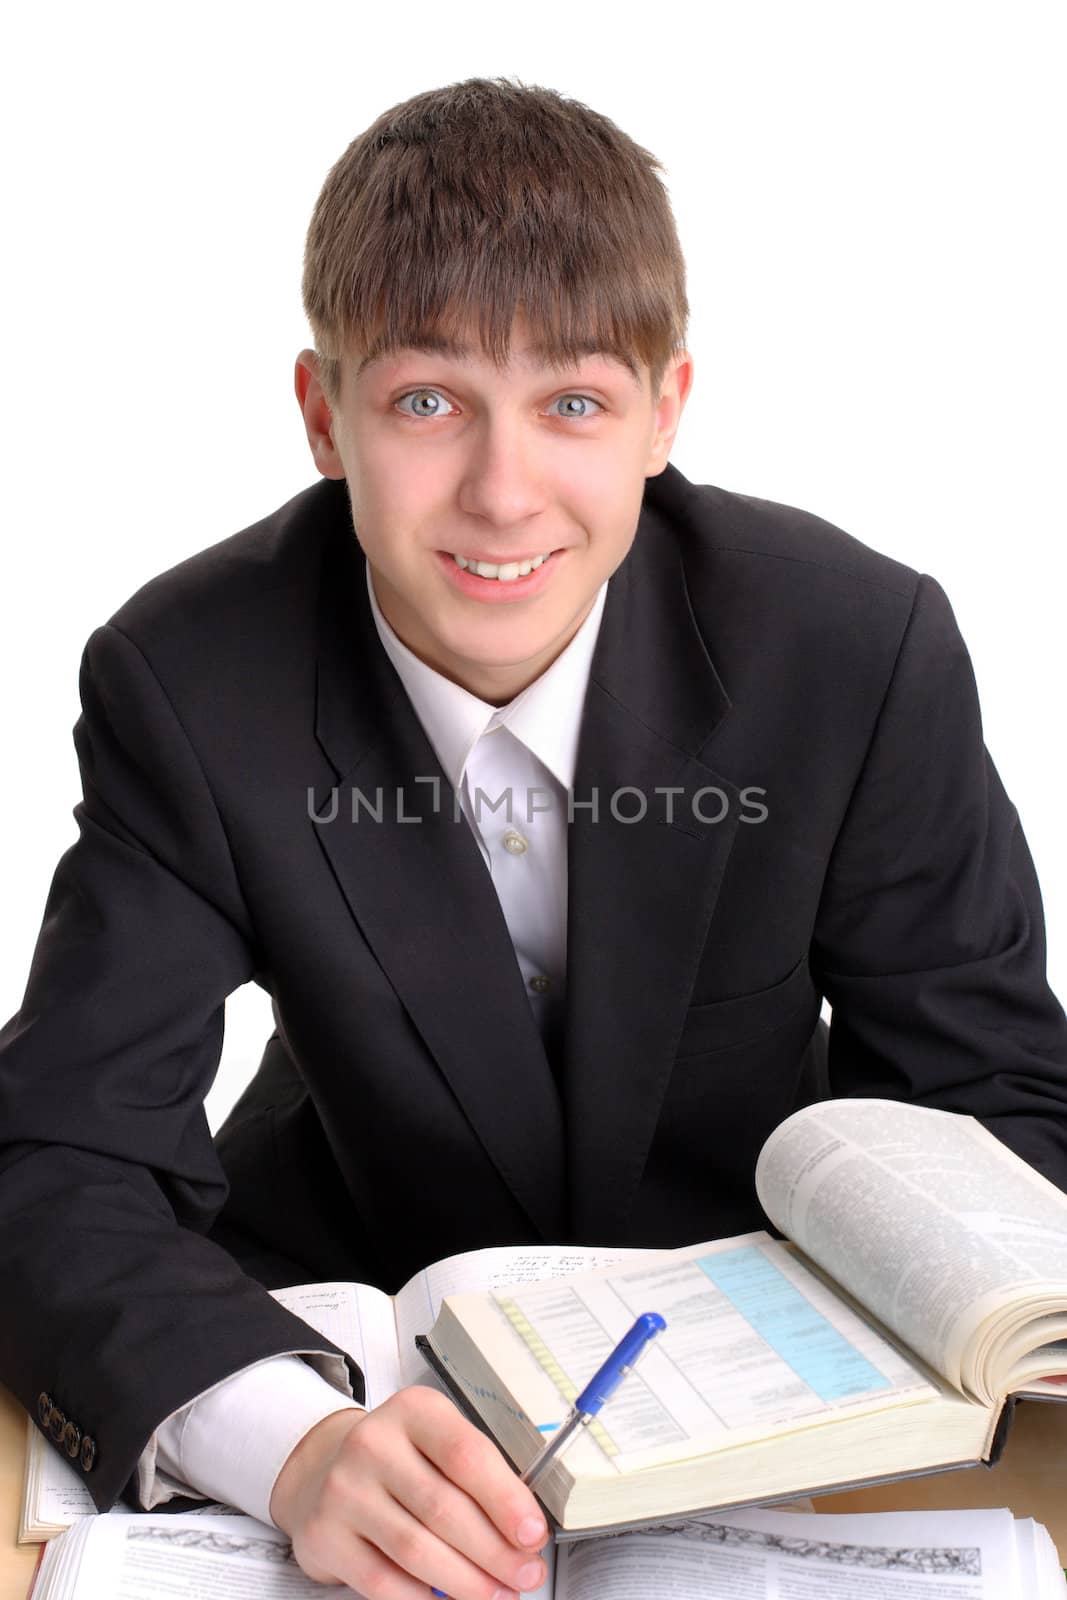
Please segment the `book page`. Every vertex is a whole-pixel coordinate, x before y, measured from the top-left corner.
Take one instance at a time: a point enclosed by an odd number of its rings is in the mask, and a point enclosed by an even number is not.
[[[690,1520],[679,1526],[563,1545],[558,1554],[556,1600],[638,1600],[669,1595],[674,1600],[706,1600],[711,1595],[741,1600],[952,1600],[1010,1600],[1021,1595],[1012,1513],[1000,1510],[842,1515],[800,1514],[765,1509]],[[1062,1572],[1058,1589],[1049,1588],[1049,1594],[1064,1594]]]
[[[171,1514],[111,1514],[84,1522],[52,1541],[44,1559],[33,1593],[35,1600],[181,1600],[294,1600],[360,1600],[356,1592],[344,1586],[323,1586],[307,1577],[294,1560],[289,1542],[282,1532],[243,1515]],[[527,1600],[552,1600],[555,1550],[551,1546],[544,1552],[548,1571],[545,1585],[527,1593]]]
[[[971,1118],[890,1101],[857,1099],[822,1102],[795,1114],[769,1137],[757,1162],[756,1187],[763,1208],[777,1226],[951,1383],[988,1405],[996,1402],[1011,1385],[1010,1366],[1029,1348],[1067,1336],[1067,1198]],[[1049,1318],[1027,1344],[1026,1320],[1039,1314]],[[998,1346],[1015,1340],[1006,1365]],[[1056,1373],[1058,1357],[1050,1355],[1043,1370]]]
[[[1019,1572],[1019,1592],[1029,1600],[1044,1600],[1048,1596],[1062,1596],[1067,1594],[1067,1582],[1056,1551],[1047,1529],[1041,1524],[1029,1518],[1018,1518],[1015,1522],[1016,1550]]]
[[[429,1334],[445,1296],[463,1292],[488,1292],[503,1286],[553,1279],[635,1258],[648,1258],[662,1253],[655,1251],[575,1246],[493,1247],[462,1253],[430,1265],[409,1280],[395,1298],[395,1318],[401,1382],[407,1384],[428,1383],[440,1388],[440,1383],[413,1344],[417,1334]]]
[[[39,1543],[56,1537],[78,1520],[98,1516],[95,1504],[76,1468],[51,1447],[31,1420],[27,1418],[28,1426],[26,1483],[20,1518],[18,1544]],[[201,1505],[192,1507],[183,1514],[190,1517],[206,1515],[238,1516],[243,1514],[215,1502],[206,1501]],[[137,1516],[141,1513],[118,1501],[107,1514],[111,1516]],[[174,1484],[176,1492],[185,1493],[185,1485]],[[164,1483],[170,1481],[160,1474]]]
[[[96,1508],[82,1475],[73,1464],[51,1447],[31,1418],[27,1417],[27,1432],[23,1497],[20,1515],[19,1543],[34,1542],[68,1526],[77,1519],[95,1514]]]
[[[392,1303],[389,1296],[368,1285],[334,1282],[287,1287],[270,1291],[279,1302],[349,1354],[362,1370],[366,1384],[366,1406],[370,1408],[381,1403],[401,1386]]]
[[[353,1591],[343,1586],[321,1586],[306,1576],[295,1561],[283,1533],[247,1517],[187,1517],[146,1515],[122,1517],[104,1516],[80,1523],[48,1545],[34,1590],[34,1600],[156,1600],[277,1600],[352,1600]]]
[[[658,1254],[651,1261],[629,1263],[560,1283],[496,1290],[498,1311],[543,1371],[542,1403],[553,1403],[556,1415],[532,1416],[540,1431],[550,1433],[638,1315],[659,1312],[667,1324],[589,1431],[619,1473],[655,1466],[824,1423],[850,1413],[865,1413],[933,1399],[937,1391],[908,1359],[846,1305],[786,1247],[759,1233]]]

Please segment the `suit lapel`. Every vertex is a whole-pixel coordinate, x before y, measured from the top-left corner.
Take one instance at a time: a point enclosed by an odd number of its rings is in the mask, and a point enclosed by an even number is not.
[[[610,586],[585,707],[574,790],[575,819],[569,831],[567,1001],[564,1075],[572,1234],[595,1243],[626,1240],[635,1195],[673,1065],[675,1049],[738,821],[738,790],[699,759],[699,753],[730,705],[692,616],[675,528],[667,527],[652,506],[670,496],[678,474],[671,475],[646,498],[638,540]],[[611,809],[623,817],[637,815],[643,797],[649,809],[641,821],[619,821]],[[596,794],[599,815],[581,806]],[[728,807],[721,822],[703,822],[699,816],[713,817]]]
[[[525,990],[496,893],[468,825],[454,810],[452,791],[378,639],[366,594],[363,558],[352,531],[346,498],[324,574],[320,624],[316,734],[338,776],[335,821],[312,824],[359,927],[501,1176],[545,1238],[563,1238],[565,1230],[562,1106]],[[350,821],[353,788],[383,814],[380,824],[363,807],[358,822]],[[318,795],[323,815],[330,815],[335,795]]]
[[[684,513],[680,476],[670,466],[660,480],[650,480],[633,550],[611,581],[585,705],[574,788],[574,820],[568,831],[568,927],[564,1113],[489,875],[466,822],[454,820],[452,791],[376,635],[344,486],[337,488],[336,520],[324,566],[319,632],[316,735],[337,776],[338,816],[332,824],[313,823],[355,920],[497,1169],[544,1237],[598,1242],[625,1241],[633,1202],[672,1068],[675,1048],[738,822],[738,790],[701,760],[701,751],[730,705],[692,614],[677,538]],[[383,808],[383,822],[349,821],[352,789]],[[640,822],[618,821],[639,809],[642,796],[649,809]],[[329,787],[316,797],[327,815],[334,796]],[[597,815],[584,803],[597,796]]]

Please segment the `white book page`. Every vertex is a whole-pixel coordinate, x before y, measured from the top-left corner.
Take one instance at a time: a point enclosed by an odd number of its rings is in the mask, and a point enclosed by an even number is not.
[[[27,1527],[65,1528],[77,1519],[94,1514],[96,1508],[83,1477],[74,1466],[50,1446],[31,1419],[27,1418],[26,1463],[26,1483],[20,1532]]]
[[[413,1276],[394,1299],[370,1285],[338,1282],[292,1286],[271,1291],[277,1300],[348,1353],[362,1370],[367,1385],[366,1407],[379,1405],[402,1386],[421,1384],[440,1387],[437,1378],[414,1347],[415,1335],[430,1332],[445,1295],[467,1290],[489,1290],[497,1285],[548,1279],[659,1252],[571,1246],[492,1247],[460,1254],[432,1264]]]
[[[1029,1346],[1067,1336],[1067,1305],[1061,1291],[1067,1279],[1067,1197],[969,1117],[883,1100],[842,1100],[819,1103],[793,1115],[769,1137],[757,1162],[756,1188],[763,1207],[777,1226],[950,1382],[989,1405],[1009,1386],[987,1346],[982,1360],[973,1359],[969,1346],[1000,1323],[1018,1332],[1019,1320],[1009,1312],[1022,1298],[1036,1312],[1059,1314]],[[1045,1370],[1057,1371],[1054,1356]]]
[[[359,1600],[357,1592],[341,1585],[322,1586],[305,1576],[293,1558],[289,1541],[281,1531],[239,1514],[118,1515],[114,1513],[83,1522],[53,1541],[46,1552],[34,1591],[34,1600],[178,1600],[290,1600]],[[543,1553],[547,1568],[546,1581],[539,1589],[526,1592],[528,1600],[552,1600],[556,1549],[550,1545]]]
[[[85,1537],[93,1525],[93,1519],[86,1518],[71,1526],[68,1531],[56,1537],[45,1547],[41,1562],[35,1573],[30,1592],[33,1600],[63,1600],[74,1593],[74,1586],[85,1545]]]
[[[1031,1532],[1034,1549],[1034,1557],[1039,1573],[1039,1593],[1043,1600],[1067,1600],[1067,1573],[1060,1562],[1060,1557],[1055,1544],[1046,1526],[1026,1518],[1026,1525]]]
[[[1015,1521],[1016,1550],[1019,1569],[1020,1594],[1034,1600],[1063,1600],[1067,1593],[1067,1583],[1054,1546],[1045,1526],[1033,1520],[1020,1518]]]
[[[639,1600],[669,1595],[674,1600],[707,1600],[711,1596],[774,1600],[1011,1600],[1020,1595],[1012,1517],[1009,1511],[930,1512],[835,1516],[764,1510],[691,1520],[680,1527],[565,1544],[559,1548],[555,1600]]]
[[[392,1302],[389,1296],[368,1285],[334,1282],[287,1287],[270,1291],[278,1301],[348,1353],[361,1369],[366,1383],[366,1405],[368,1409],[382,1403],[401,1386]]]
[[[82,1522],[48,1546],[34,1593],[35,1600],[180,1600],[299,1600],[352,1600],[353,1591],[343,1586],[322,1586],[312,1581],[296,1566],[286,1536],[247,1517],[169,1517],[147,1514],[131,1517],[106,1516]]]
[[[414,1345],[416,1335],[430,1333],[445,1296],[463,1292],[489,1292],[504,1286],[554,1279],[632,1259],[646,1259],[663,1253],[655,1251],[576,1246],[494,1247],[463,1253],[429,1265],[409,1280],[395,1298],[395,1324],[402,1384],[437,1383],[434,1376]]]
[[[496,1290],[497,1313],[516,1333],[500,1375],[509,1386],[512,1365],[530,1380],[516,1393],[543,1432],[550,1430],[641,1313],[658,1312],[667,1324],[589,1431],[617,1470],[625,1473],[832,1421],[839,1416],[932,1399],[938,1393],[913,1364],[836,1296],[784,1246],[759,1233],[677,1250],[560,1283]],[[557,1417],[535,1415],[531,1355],[545,1375],[537,1395],[542,1409],[554,1399]]]

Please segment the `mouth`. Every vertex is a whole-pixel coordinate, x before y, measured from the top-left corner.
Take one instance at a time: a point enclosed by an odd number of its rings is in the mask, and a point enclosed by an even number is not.
[[[534,599],[552,584],[560,563],[567,559],[569,546],[558,549],[526,555],[519,559],[499,562],[486,559],[489,553],[465,553],[438,549],[436,556],[442,575],[455,591],[469,600],[488,605],[526,602]]]
[[[481,578],[506,584],[516,582],[538,569],[557,552],[550,551],[519,560],[499,563],[466,556],[453,552],[447,552],[458,568]]]

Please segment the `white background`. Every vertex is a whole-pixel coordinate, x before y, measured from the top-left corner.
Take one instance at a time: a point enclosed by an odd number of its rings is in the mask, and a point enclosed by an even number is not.
[[[3,28],[4,271],[2,749],[0,1019],[18,1007],[55,859],[74,837],[76,675],[86,636],[148,577],[267,513],[314,477],[291,388],[292,357],[307,337],[298,294],[303,235],[319,186],[334,158],[380,111],[422,90],[470,76],[512,76],[553,87],[604,112],[663,161],[689,265],[696,383],[672,458],[688,477],[800,505],[937,578],[947,590],[975,662],[990,749],[1022,817],[1045,892],[1053,985],[1067,991],[1067,859],[1062,828],[1063,563],[1067,257],[1063,240],[1065,28],[1062,4],[866,0],[676,6],[445,4],[56,4],[38,0]],[[254,1066],[271,1023],[265,996],[246,988],[231,1002],[223,1069],[209,1106],[215,1124]]]

